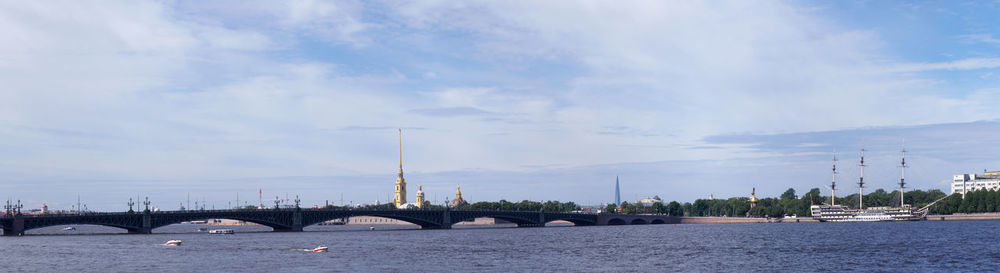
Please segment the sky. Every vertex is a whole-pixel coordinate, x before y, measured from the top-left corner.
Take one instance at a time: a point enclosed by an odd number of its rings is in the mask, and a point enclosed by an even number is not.
[[[697,198],[747,196],[754,187],[759,196],[777,196],[790,187],[802,192],[828,186],[833,155],[839,157],[838,189],[851,193],[858,176],[858,150],[867,148],[865,173],[868,190],[898,187],[900,150],[906,145],[909,189],[949,191],[951,175],[999,169],[1000,107],[1000,2],[823,1],[101,1],[0,1],[0,126],[0,197],[24,201],[26,208],[68,209],[80,199],[91,210],[126,210],[128,198],[147,197],[161,209],[175,209],[190,199],[219,208],[245,202],[299,196],[303,205],[390,202],[397,168],[398,128],[402,129],[404,170],[411,201],[419,184],[433,204],[453,198],[459,184],[467,201],[555,200],[597,205],[613,200],[615,176],[620,177],[623,201],[653,196],[689,203]]]

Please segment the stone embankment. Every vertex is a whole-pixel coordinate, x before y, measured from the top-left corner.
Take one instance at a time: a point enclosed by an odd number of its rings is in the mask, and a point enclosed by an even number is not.
[[[787,223],[810,222],[819,222],[811,218],[755,218],[733,217],[680,217],[680,224],[696,224],[719,223]]]
[[[1000,220],[1000,213],[972,213],[968,214],[960,213],[948,215],[927,215],[926,219],[930,221],[955,221],[978,220]]]

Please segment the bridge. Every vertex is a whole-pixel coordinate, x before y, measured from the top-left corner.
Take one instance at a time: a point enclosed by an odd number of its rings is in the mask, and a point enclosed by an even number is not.
[[[550,222],[560,220],[570,222],[577,226],[632,224],[654,224],[677,223],[676,217],[652,215],[626,215],[530,211],[448,210],[377,210],[355,209],[258,209],[183,211],[106,212],[102,213],[24,215],[17,212],[0,217],[0,227],[3,231],[3,236],[19,236],[28,230],[50,226],[85,224],[108,226],[125,229],[128,233],[149,234],[156,228],[188,221],[212,219],[230,219],[250,222],[270,227],[276,232],[292,232],[301,231],[304,227],[335,219],[358,216],[374,216],[395,219],[419,225],[423,229],[450,229],[453,224],[481,217],[489,217],[509,221],[520,227],[541,227]]]
[[[259,209],[149,212],[117,212],[70,214],[51,214],[33,215],[11,214],[0,217],[0,226],[4,236],[19,236],[28,230],[50,226],[85,224],[108,226],[124,229],[129,233],[146,234],[152,233],[153,229],[182,222],[211,219],[231,219],[254,223],[270,227],[277,232],[293,232],[302,231],[304,227],[331,220],[357,216],[374,216],[394,219],[419,225],[423,229],[450,229],[453,224],[482,217],[489,217],[509,221],[520,227],[543,227],[547,223],[560,220],[570,222],[577,226],[655,224],[679,223],[679,217],[656,215],[629,215],[528,211],[451,210],[377,210],[354,209]]]

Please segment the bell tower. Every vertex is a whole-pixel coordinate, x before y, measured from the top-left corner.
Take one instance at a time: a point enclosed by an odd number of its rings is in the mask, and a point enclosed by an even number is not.
[[[422,185],[418,185],[418,191],[416,192],[415,199],[416,205],[418,208],[422,208],[423,204],[424,204],[425,200],[424,194],[422,190]]]
[[[398,176],[395,183],[395,193],[393,203],[395,207],[399,207],[406,203],[406,185],[405,180],[403,176],[402,159],[402,146],[401,129],[399,129],[399,165]]]

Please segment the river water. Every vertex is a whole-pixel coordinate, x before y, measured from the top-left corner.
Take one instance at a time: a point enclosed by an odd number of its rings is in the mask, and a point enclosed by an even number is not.
[[[236,226],[234,235],[213,235],[195,231],[200,225],[173,225],[157,229],[150,235],[115,234],[122,230],[98,226],[77,226],[77,231],[61,231],[62,227],[51,227],[29,231],[25,237],[0,237],[0,248],[4,254],[3,272],[625,272],[650,271],[767,272],[771,271],[802,272],[880,271],[893,272],[979,272],[1000,270],[1000,221],[924,221],[891,223],[814,223],[658,225],[524,228],[456,228],[449,230],[416,230],[407,226],[376,226],[373,232],[366,226],[312,226],[299,233],[275,233],[262,226]],[[158,245],[170,239],[184,240],[183,246],[170,247]],[[318,245],[330,246],[328,253],[305,252]]]

